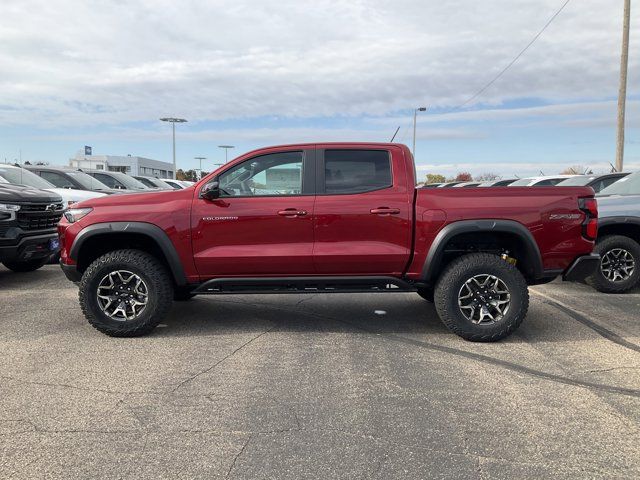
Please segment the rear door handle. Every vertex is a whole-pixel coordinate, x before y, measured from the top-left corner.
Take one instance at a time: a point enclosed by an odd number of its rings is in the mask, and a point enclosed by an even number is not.
[[[398,214],[400,213],[400,209],[396,208],[382,207],[378,207],[380,208],[375,208],[370,210],[371,215],[372,214],[381,215],[392,215]]]
[[[278,215],[288,217],[294,217],[303,216],[307,215],[307,211],[301,210],[299,210],[295,208],[288,208],[288,209],[277,211]]]

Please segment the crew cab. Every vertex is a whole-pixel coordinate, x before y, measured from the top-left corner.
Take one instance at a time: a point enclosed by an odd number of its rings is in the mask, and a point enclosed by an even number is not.
[[[68,278],[79,283],[79,300],[86,318],[98,330],[112,336],[135,336],[151,332],[171,307],[172,300],[186,300],[198,294],[413,292],[433,302],[446,327],[467,340],[492,341],[506,337],[520,325],[528,309],[528,285],[548,282],[561,275],[567,280],[583,280],[598,265],[598,257],[591,254],[597,234],[597,207],[591,187],[544,188],[416,189],[415,167],[410,150],[405,145],[388,143],[320,143],[270,147],[249,152],[220,167],[191,187],[181,190],[108,197],[86,201],[67,211],[58,227],[61,243],[61,266]]]

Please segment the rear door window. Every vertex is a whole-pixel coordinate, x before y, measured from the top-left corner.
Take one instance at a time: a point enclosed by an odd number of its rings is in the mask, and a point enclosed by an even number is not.
[[[392,176],[390,155],[388,151],[380,150],[324,150],[324,194],[355,194],[384,189],[392,186]]]

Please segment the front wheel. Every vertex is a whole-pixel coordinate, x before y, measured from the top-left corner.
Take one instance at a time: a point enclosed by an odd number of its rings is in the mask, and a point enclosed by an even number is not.
[[[585,280],[598,291],[606,293],[622,293],[633,289],[640,280],[640,244],[631,238],[618,235],[608,235],[598,241],[594,249],[594,253],[598,253],[601,258],[599,266],[593,274]]]
[[[79,298],[82,311],[91,325],[101,332],[113,337],[131,337],[144,335],[152,331],[160,322],[170,309],[173,297],[173,284],[163,264],[153,256],[142,251],[127,249],[110,252],[96,259],[84,272],[79,287]]]
[[[449,264],[438,280],[435,291],[435,307],[443,323],[452,331],[466,340],[484,342],[496,341],[508,336],[516,330],[525,318],[528,308],[528,288],[525,280],[519,270],[496,255],[483,253],[463,255]]]

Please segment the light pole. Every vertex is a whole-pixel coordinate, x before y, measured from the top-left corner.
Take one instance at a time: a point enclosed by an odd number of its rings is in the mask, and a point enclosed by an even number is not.
[[[415,109],[414,108],[413,129],[413,145],[412,154],[414,157],[414,162],[415,160],[415,154],[416,134],[416,128],[417,112],[419,111],[423,112],[427,110],[427,108],[425,107],[419,107]]]
[[[175,136],[175,123],[186,123],[187,121],[186,119],[170,117],[164,117],[159,120],[165,122],[170,122],[172,125],[173,150],[173,161],[174,179],[178,178],[177,177],[176,160]]]
[[[203,179],[202,178],[202,160],[204,160],[207,158],[205,157],[194,157],[194,159],[199,160],[199,180]]]
[[[227,163],[228,159],[228,150],[236,147],[232,145],[220,145],[217,147],[224,149],[225,151],[225,164]]]

